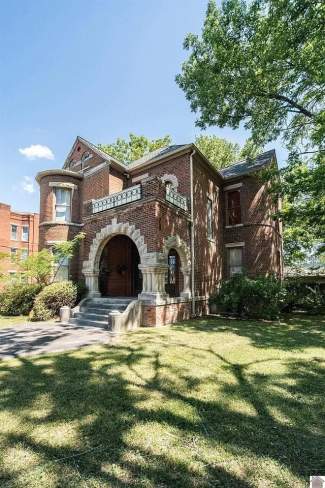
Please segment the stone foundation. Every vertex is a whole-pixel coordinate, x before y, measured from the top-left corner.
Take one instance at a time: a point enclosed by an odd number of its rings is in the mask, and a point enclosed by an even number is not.
[[[165,325],[188,320],[192,317],[192,304],[191,300],[175,299],[170,299],[165,304],[152,305],[144,304],[143,309],[143,326],[150,327]],[[208,314],[208,300],[205,298],[196,299],[196,315],[200,316]]]

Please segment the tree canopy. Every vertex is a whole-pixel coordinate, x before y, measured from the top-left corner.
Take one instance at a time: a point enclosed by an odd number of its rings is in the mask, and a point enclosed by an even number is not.
[[[239,159],[256,156],[259,151],[259,147],[249,139],[241,149],[238,144],[213,135],[206,135],[202,134],[195,138],[195,144],[200,150],[214,165],[216,169],[220,169],[230,165]],[[120,138],[110,144],[102,144],[97,147],[121,161],[128,164],[133,161],[143,156],[156,149],[170,145],[172,141],[170,134],[157,139],[150,139],[145,136],[136,135],[131,133],[128,140]]]
[[[280,173],[280,179],[275,177],[273,189],[285,198],[285,205],[281,216],[287,225],[287,254],[295,258],[303,255],[304,248],[312,246],[316,240],[324,238],[325,232],[324,146],[325,118],[324,104],[325,86],[323,27],[325,19],[325,4],[320,0],[225,0],[219,9],[213,0],[209,1],[201,38],[191,33],[185,38],[184,47],[191,52],[182,67],[182,71],[176,78],[178,84],[184,91],[193,111],[198,112],[197,125],[202,128],[212,125],[229,126],[235,129],[242,123],[252,133],[252,143],[259,146],[281,137],[289,152],[288,164]]]
[[[167,135],[161,138],[155,139],[150,139],[144,136],[130,133],[128,140],[119,137],[115,142],[108,144],[99,144],[98,147],[105,152],[114,157],[118,160],[126,164],[127,164],[138,159],[152,151],[171,144],[171,137]]]

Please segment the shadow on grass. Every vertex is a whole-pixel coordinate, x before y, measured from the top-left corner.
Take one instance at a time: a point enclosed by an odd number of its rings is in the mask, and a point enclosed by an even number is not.
[[[307,347],[321,347],[325,340],[325,316],[307,316],[302,315],[290,316],[283,316],[279,321],[245,320],[238,320],[222,318],[220,317],[194,320],[187,323],[187,327],[196,332],[230,332],[250,339],[254,346],[264,348],[277,348],[286,350],[291,349],[301,349]],[[182,324],[175,327],[183,328]]]
[[[97,351],[86,350],[80,355],[71,353],[32,359],[19,359],[18,366],[3,362],[0,367],[2,381],[0,409],[9,412],[29,429],[10,429],[3,437],[2,454],[19,445],[37,455],[37,464],[14,470],[8,468],[4,460],[1,466],[0,483],[1,487],[40,486],[109,486],[126,488],[130,486],[163,487],[203,487],[214,486],[246,488],[254,486],[246,473],[240,473],[218,458],[218,450],[225,450],[232,463],[241,456],[253,457],[257,460],[269,459],[280,466],[274,486],[287,486],[281,478],[281,469],[285,468],[298,478],[307,480],[310,474],[325,471],[324,412],[323,402],[324,386],[324,366],[321,359],[290,358],[282,361],[284,368],[272,374],[258,373],[256,368],[273,359],[255,360],[245,364],[235,363],[208,345],[200,343],[196,346],[183,343],[187,325],[175,326],[174,339],[177,344],[179,330],[184,364],[175,364],[173,356],[165,356],[172,346],[152,332],[129,336],[131,341]],[[209,330],[230,330],[236,334],[249,336],[258,347],[267,347],[272,335],[264,324],[254,332],[254,326],[238,322],[216,325],[215,321],[190,323],[191,330],[199,332],[205,323]],[[51,443],[46,437],[39,438],[34,432],[35,428],[51,429],[61,423],[74,426],[77,440],[75,445]],[[195,366],[203,356],[209,364],[206,377],[198,381]],[[277,325],[270,325],[275,330],[273,347],[284,347],[284,333],[277,332]],[[233,409],[227,400],[247,403],[254,412],[249,414],[244,410]],[[298,331],[289,347],[303,347],[302,331]],[[176,441],[169,449],[163,449],[165,431]],[[198,395],[196,389],[205,384],[210,388],[209,395]],[[48,399],[48,406],[43,413],[41,401],[45,395]],[[287,420],[281,422],[274,415],[274,409]],[[46,476],[53,476],[56,483],[47,485]],[[311,328],[311,342],[315,341],[316,328]],[[40,415],[36,420],[33,416],[39,403]],[[188,369],[189,361],[193,361],[193,375]],[[321,346],[321,336],[318,332],[318,346]],[[214,393],[217,386],[220,394]]]

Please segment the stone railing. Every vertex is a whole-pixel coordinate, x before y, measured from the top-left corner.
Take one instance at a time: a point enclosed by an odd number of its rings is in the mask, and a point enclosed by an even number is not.
[[[122,191],[100,199],[92,201],[92,213],[96,213],[127,204],[141,199],[141,186],[140,184],[126,189]]]
[[[170,188],[166,188],[166,200],[179,208],[180,208],[185,211],[188,211],[187,198]]]

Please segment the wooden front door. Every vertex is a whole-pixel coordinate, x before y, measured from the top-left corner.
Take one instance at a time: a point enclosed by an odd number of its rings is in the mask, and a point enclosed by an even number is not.
[[[114,237],[108,242],[103,251],[101,259],[100,272],[100,290],[102,295],[111,296],[121,296],[128,297],[135,296],[138,292],[138,281],[139,269],[138,271],[139,257],[138,252],[133,242],[126,236],[120,235]]]

